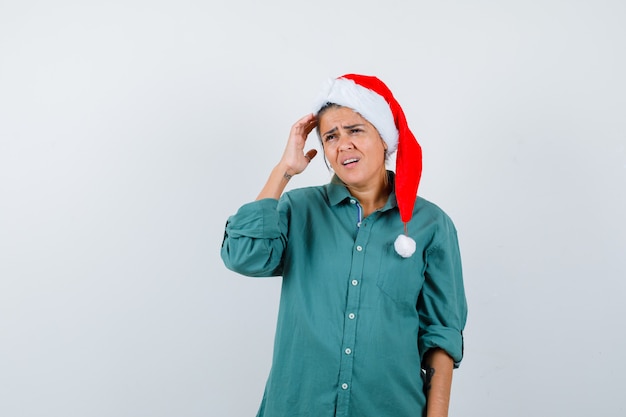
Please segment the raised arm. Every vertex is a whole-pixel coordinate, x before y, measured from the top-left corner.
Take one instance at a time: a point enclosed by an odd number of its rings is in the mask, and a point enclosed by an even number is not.
[[[284,215],[279,212],[278,201],[286,185],[291,177],[302,172],[317,153],[315,149],[304,152],[304,148],[308,135],[315,127],[317,123],[316,118],[311,113],[296,122],[291,129],[290,135],[283,156],[272,172],[256,201],[242,206],[237,213],[228,219],[222,244],[221,255],[226,267],[243,275],[261,277],[282,275],[282,257],[287,241],[287,222]]]
[[[272,171],[265,185],[257,197],[257,200],[268,198],[279,199],[287,184],[291,177],[300,173],[305,169],[318,152],[314,148],[304,153],[304,147],[308,136],[317,125],[316,117],[311,113],[299,120],[292,126],[286,147],[281,159]]]

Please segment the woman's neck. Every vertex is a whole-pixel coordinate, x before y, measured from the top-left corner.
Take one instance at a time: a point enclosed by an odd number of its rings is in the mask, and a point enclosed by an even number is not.
[[[387,174],[385,173],[384,179],[374,187],[364,188],[348,187],[350,192],[360,203],[363,210],[363,217],[367,217],[373,212],[383,207],[386,203],[391,192],[391,188],[389,185]]]

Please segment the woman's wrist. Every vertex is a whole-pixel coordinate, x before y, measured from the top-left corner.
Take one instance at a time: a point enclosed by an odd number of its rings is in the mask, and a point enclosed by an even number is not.
[[[273,171],[277,174],[279,174],[284,180],[288,181],[295,175],[297,175],[297,172],[288,164],[282,161],[275,166],[275,167]]]
[[[279,199],[292,175],[286,166],[279,164],[274,167],[265,185],[257,197],[257,201],[264,198],[270,198]]]

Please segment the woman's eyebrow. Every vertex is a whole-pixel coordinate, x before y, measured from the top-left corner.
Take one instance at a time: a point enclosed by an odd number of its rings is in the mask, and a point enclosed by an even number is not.
[[[358,127],[362,127],[366,125],[364,124],[353,124],[355,125],[342,126],[342,129],[347,130],[349,130]],[[322,134],[325,136],[328,134],[335,133],[338,129],[339,128],[335,127],[334,128]]]
[[[331,133],[335,133],[338,129],[339,128],[335,127],[334,128],[324,133],[323,132],[323,136],[325,136]]]
[[[352,125],[346,126],[341,127],[346,130],[348,130],[352,129],[356,127],[362,127],[366,125],[364,124],[356,124]]]

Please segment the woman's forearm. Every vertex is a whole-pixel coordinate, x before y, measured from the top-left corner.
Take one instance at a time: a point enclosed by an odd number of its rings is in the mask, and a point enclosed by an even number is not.
[[[311,149],[304,153],[304,148],[308,135],[317,125],[317,119],[312,113],[303,117],[292,126],[285,150],[280,161],[272,171],[265,185],[256,200],[267,198],[279,199],[287,184],[291,177],[302,172],[316,155],[318,150]]]
[[[265,185],[256,199],[257,200],[268,198],[279,199],[287,184],[293,175],[288,167],[278,164],[273,169]]]
[[[454,368],[454,361],[446,352],[440,349],[433,349],[427,352],[425,359],[426,379],[427,409],[427,417],[447,417],[450,398],[453,368]]]

